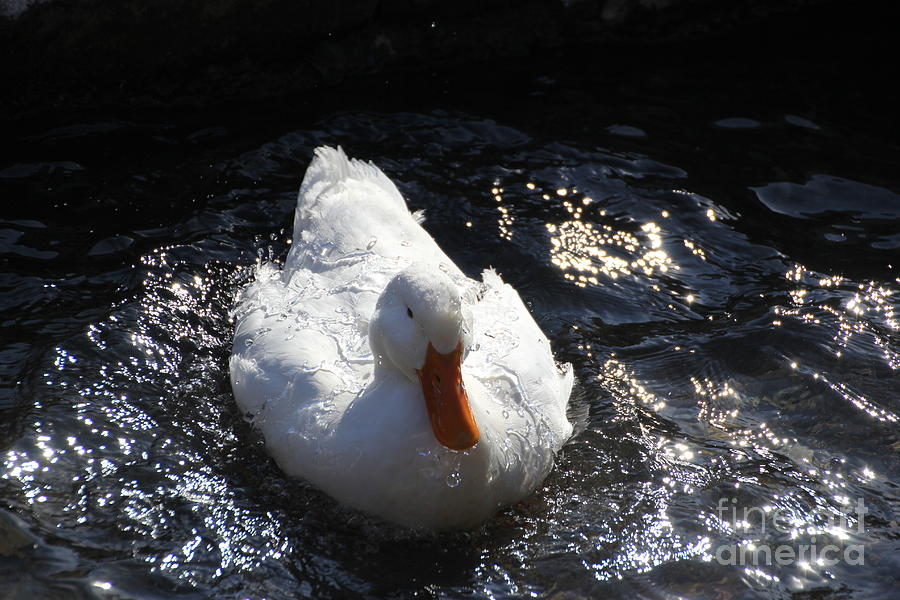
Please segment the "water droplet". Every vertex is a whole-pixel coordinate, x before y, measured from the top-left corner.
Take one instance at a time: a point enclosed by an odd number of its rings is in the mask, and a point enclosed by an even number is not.
[[[377,238],[374,236],[372,236],[369,241],[366,247],[367,250],[371,250],[377,242]]]
[[[509,417],[509,411],[505,409],[502,412],[504,419],[508,419]]]
[[[401,246],[405,247],[409,247],[413,244],[411,242],[407,240],[404,240],[401,242]]]
[[[456,488],[460,485],[461,479],[460,475],[458,471],[454,471],[447,475],[446,479],[446,483],[448,487],[452,488]]]

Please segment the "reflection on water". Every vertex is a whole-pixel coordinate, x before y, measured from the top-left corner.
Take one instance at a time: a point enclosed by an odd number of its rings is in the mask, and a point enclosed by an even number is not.
[[[757,192],[761,207],[715,195],[685,166],[654,158],[653,124],[614,125],[609,149],[529,135],[516,129],[462,114],[356,114],[335,115],[312,129],[286,133],[210,162],[201,152],[177,166],[135,168],[111,193],[130,194],[146,204],[157,198],[159,177],[206,199],[192,209],[137,216],[130,226],[68,233],[63,222],[10,219],[0,229],[2,252],[29,262],[10,263],[0,282],[3,316],[15,334],[3,355],[3,374],[17,382],[0,397],[0,409],[12,425],[3,441],[0,489],[7,511],[0,513],[0,583],[23,597],[296,597],[405,595],[517,597],[573,593],[575,597],[780,596],[790,592],[890,594],[896,570],[897,448],[897,278],[862,277],[790,255],[760,232],[770,215],[794,221],[794,235],[835,253],[842,243],[822,236],[819,227],[858,226],[862,235],[899,215],[893,190],[818,174],[805,183],[739,181],[733,185]],[[315,145],[339,143],[375,161],[399,182],[413,209],[427,208],[427,228],[468,273],[493,265],[522,291],[562,359],[574,363],[579,381],[571,410],[577,431],[542,490],[473,532],[440,535],[403,531],[341,508],[308,485],[283,478],[234,406],[227,375],[233,298],[260,261],[283,259],[297,184]],[[724,560],[734,551],[862,546],[866,567],[807,553],[787,563]],[[828,125],[794,116],[769,135],[815,135]],[[93,169],[55,171],[59,186],[79,188]],[[705,120],[706,125],[743,137],[748,119]],[[48,169],[17,167],[0,175],[16,182],[45,176]],[[890,259],[882,235],[865,250],[865,258]],[[643,153],[614,149],[622,137],[647,145]]]
[[[546,224],[548,232],[552,234],[550,255],[552,263],[565,272],[563,276],[580,287],[601,284],[597,276],[602,274],[614,279],[621,275],[627,275],[637,269],[649,276],[655,270],[666,272],[672,263],[667,253],[661,249],[660,227],[652,221],[639,226],[647,241],[643,242],[637,236],[627,231],[615,230],[609,224],[595,230],[594,223],[582,221],[583,208],[566,199],[561,203],[572,219],[557,224],[551,223]],[[585,207],[591,206],[593,200],[585,196],[579,203]],[[599,217],[606,217],[606,209],[597,209]],[[558,195],[566,196],[564,188],[556,191]]]

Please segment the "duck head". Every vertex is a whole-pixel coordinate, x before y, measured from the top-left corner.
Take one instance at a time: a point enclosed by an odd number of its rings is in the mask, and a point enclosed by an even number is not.
[[[420,385],[433,431],[437,440],[446,447],[456,450],[469,449],[478,442],[480,433],[472,414],[462,377],[461,365],[469,346],[471,317],[461,300],[459,289],[450,277],[439,269],[422,265],[414,265],[402,271],[391,280],[380,296],[369,326],[369,342],[377,364],[387,368],[393,368]]]

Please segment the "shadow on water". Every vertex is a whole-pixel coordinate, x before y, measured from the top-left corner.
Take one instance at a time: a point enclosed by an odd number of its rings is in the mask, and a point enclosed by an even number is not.
[[[0,224],[0,309],[5,343],[0,359],[0,498],[0,589],[15,598],[554,597],[891,597],[896,586],[898,437],[896,220],[900,215],[897,143],[878,126],[878,99],[864,116],[842,110],[859,104],[853,89],[833,93],[828,68],[790,59],[752,73],[688,49],[637,71],[630,56],[599,74],[537,60],[527,73],[513,68],[435,75],[437,84],[424,101],[386,90],[361,111],[347,101],[299,115],[288,106],[194,114],[77,115],[46,125],[22,124],[19,149],[4,151],[0,180],[7,203]],[[468,274],[491,265],[520,290],[562,360],[573,362],[579,380],[570,410],[577,430],[542,489],[474,531],[440,535],[402,530],[343,509],[303,482],[285,480],[234,406],[227,375],[233,299],[260,260],[283,260],[298,181],[316,145],[343,144],[351,154],[372,159],[396,181],[413,209],[426,208],[428,230]],[[810,545],[863,546],[866,566],[801,559],[785,564],[727,564],[721,549]],[[783,531],[729,511],[733,508],[783,516]],[[868,509],[862,526],[851,510],[860,498]]]

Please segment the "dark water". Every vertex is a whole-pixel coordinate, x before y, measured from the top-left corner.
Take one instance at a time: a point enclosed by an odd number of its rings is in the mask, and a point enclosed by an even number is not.
[[[367,110],[317,107],[129,115],[84,113],[23,127],[3,156],[0,296],[3,342],[0,363],[0,594],[5,598],[269,598],[328,597],[895,598],[900,567],[900,484],[898,295],[900,291],[900,160],[888,102],[865,96],[848,68],[840,86],[828,74],[779,63],[763,73],[694,63],[622,70],[588,82],[576,74],[425,81],[439,90],[419,104],[394,93],[358,103]],[[470,275],[491,264],[520,290],[562,360],[573,362],[578,380],[571,411],[577,430],[542,489],[473,532],[437,535],[399,530],[341,508],[309,486],[283,477],[234,407],[227,376],[232,301],[258,261],[283,258],[296,191],[314,146],[341,143],[352,155],[372,159],[396,180],[413,209],[426,208],[428,231]],[[793,561],[737,556],[734,547],[793,551]],[[819,562],[809,552],[835,547]]]

